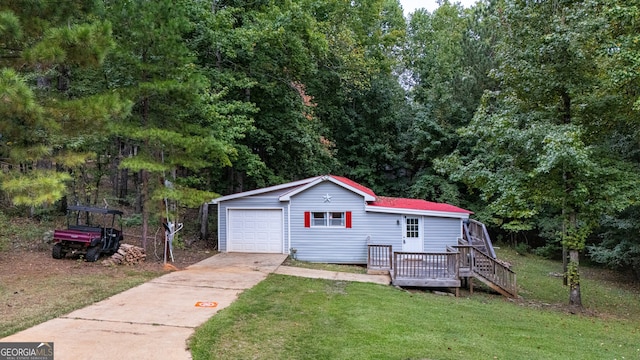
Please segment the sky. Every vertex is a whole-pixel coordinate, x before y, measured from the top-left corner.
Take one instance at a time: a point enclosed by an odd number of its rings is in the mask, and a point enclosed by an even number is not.
[[[399,0],[404,10],[405,16],[412,12],[418,8],[426,8],[430,13],[438,7],[437,0]],[[449,0],[454,3],[458,2],[464,6],[464,7],[468,7],[472,6],[475,2],[475,0]]]

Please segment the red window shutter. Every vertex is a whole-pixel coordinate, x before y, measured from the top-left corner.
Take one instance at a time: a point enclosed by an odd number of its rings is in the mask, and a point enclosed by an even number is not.
[[[311,219],[310,212],[305,212],[304,215],[304,226],[305,228],[309,228],[310,227]]]
[[[346,228],[352,228],[352,213],[353,212],[350,211],[346,212]]]

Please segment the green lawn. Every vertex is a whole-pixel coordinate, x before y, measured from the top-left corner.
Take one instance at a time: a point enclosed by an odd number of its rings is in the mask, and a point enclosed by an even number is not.
[[[408,292],[387,286],[272,275],[255,287],[243,293],[237,301],[219,313],[198,329],[191,342],[193,359],[636,359],[640,358],[640,332],[638,291],[617,289],[613,285],[585,279],[585,299],[592,299],[591,291],[603,291],[607,289],[617,304],[627,304],[601,316],[572,315],[557,309],[553,304],[563,304],[568,296],[561,279],[549,276],[557,264],[534,257],[519,257],[505,250],[500,256],[514,262],[524,300],[515,302],[496,295],[477,293],[470,297],[457,298],[422,292]],[[600,299],[586,301],[590,310],[595,312],[607,302]],[[634,312],[626,317],[625,312]]]
[[[623,277],[610,270],[582,266],[581,271],[581,290],[583,304],[586,310],[597,313],[601,315],[634,320],[640,322],[640,284],[627,282]],[[562,263],[548,260],[533,256],[519,256],[511,249],[501,249],[497,256],[511,262],[517,274],[519,294],[525,300],[535,301],[539,306],[553,306],[557,304],[565,305],[568,301],[568,288],[562,285],[562,277],[550,276],[562,273]]]

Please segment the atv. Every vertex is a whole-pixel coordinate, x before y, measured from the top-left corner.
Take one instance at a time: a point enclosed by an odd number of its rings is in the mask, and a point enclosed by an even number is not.
[[[53,240],[52,257],[56,259],[63,259],[68,253],[72,254],[83,255],[86,261],[91,262],[97,261],[102,254],[112,255],[118,250],[123,237],[121,219],[123,212],[118,210],[83,206],[68,206],[67,213],[67,230],[55,230]],[[114,228],[118,225],[118,229]]]

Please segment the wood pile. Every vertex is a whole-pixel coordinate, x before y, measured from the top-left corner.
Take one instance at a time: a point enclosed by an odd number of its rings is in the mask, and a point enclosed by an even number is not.
[[[146,258],[145,252],[143,248],[128,244],[121,244],[118,251],[109,258],[102,261],[102,264],[106,266],[117,265],[132,265],[136,264],[140,262],[144,262]]]

